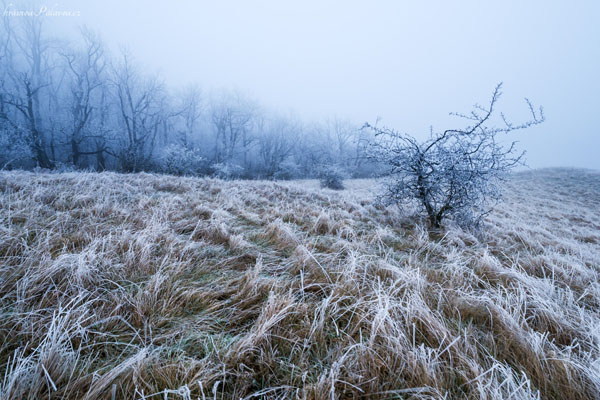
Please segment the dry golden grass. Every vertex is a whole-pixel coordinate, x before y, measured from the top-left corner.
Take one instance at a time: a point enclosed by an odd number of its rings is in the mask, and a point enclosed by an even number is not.
[[[71,173],[66,174],[0,173],[0,399],[334,399],[357,398],[390,399],[600,399],[600,173],[572,170],[544,170],[516,175],[509,184],[506,201],[488,219],[485,232],[477,237],[451,226],[443,233],[432,233],[396,209],[373,206],[371,201],[378,184],[372,181],[350,181],[342,193],[318,189],[316,182],[236,182],[167,176]]]

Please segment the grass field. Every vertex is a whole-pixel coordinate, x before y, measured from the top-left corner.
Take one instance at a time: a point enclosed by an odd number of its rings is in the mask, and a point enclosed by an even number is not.
[[[550,169],[516,174],[508,183],[505,200],[487,220],[484,231],[476,236],[449,225],[444,233],[429,233],[423,224],[398,209],[374,206],[372,200],[378,189],[376,181],[349,181],[347,191],[320,190],[316,182],[235,182],[143,174],[87,173],[47,174],[0,172],[0,398],[7,399],[416,399],[600,399],[600,173],[582,170]]]

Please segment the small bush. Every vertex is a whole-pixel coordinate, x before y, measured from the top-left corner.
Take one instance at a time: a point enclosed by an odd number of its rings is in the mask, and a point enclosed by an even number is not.
[[[331,166],[327,166],[322,169],[319,173],[319,177],[320,183],[321,188],[326,188],[336,190],[342,190],[345,188],[343,182],[344,178],[344,174],[339,168]]]
[[[199,150],[176,144],[172,144],[165,149],[161,160],[161,168],[164,172],[175,175],[197,175],[203,170],[206,160],[205,158],[201,156]]]
[[[32,167],[32,154],[29,147],[23,138],[12,134],[7,130],[0,130],[0,169],[28,168]]]
[[[303,176],[299,166],[295,163],[291,161],[287,161],[282,163],[281,164],[278,170],[273,174],[273,178],[277,180],[289,180],[298,179]]]

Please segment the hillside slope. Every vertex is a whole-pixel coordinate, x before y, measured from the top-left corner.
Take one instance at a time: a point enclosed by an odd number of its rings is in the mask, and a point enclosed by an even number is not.
[[[73,173],[63,174],[0,172],[0,398],[7,399],[153,398],[210,399],[269,398],[332,399],[341,398],[600,399],[600,173],[577,170],[542,170],[515,175],[508,186],[506,200],[489,218],[481,238],[450,227],[444,235],[431,233],[393,208],[373,207],[371,200],[378,187],[374,181],[353,181],[343,193],[319,189],[314,182],[237,182],[165,176]]]

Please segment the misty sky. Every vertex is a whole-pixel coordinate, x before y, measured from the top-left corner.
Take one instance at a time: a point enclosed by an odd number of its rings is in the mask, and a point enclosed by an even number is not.
[[[547,123],[513,135],[528,152],[528,163],[531,167],[572,166],[600,169],[600,121],[600,1],[480,1],[326,1],[228,1],[51,1],[42,4],[49,8],[80,11],[80,17],[47,17],[63,35],[75,35],[77,25],[84,24],[100,33],[115,53],[119,45],[127,46],[147,71],[160,73],[169,86],[177,87],[196,82],[207,93],[218,88],[237,89],[260,101],[265,107],[287,113],[291,111],[308,121],[336,115],[360,123],[381,118],[381,123],[420,137],[427,135],[430,124],[440,129],[462,125],[447,116],[450,111],[468,111],[474,102],[486,103],[497,82],[504,81],[504,96],[499,106],[515,121],[528,116],[523,96],[545,107]],[[12,1],[15,8],[28,8],[22,2]]]

